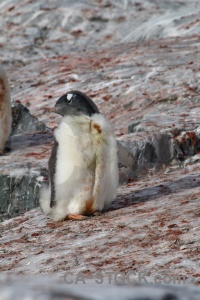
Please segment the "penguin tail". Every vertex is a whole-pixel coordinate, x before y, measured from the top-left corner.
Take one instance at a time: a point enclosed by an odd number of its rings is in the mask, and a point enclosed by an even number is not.
[[[42,210],[46,215],[50,214],[52,209],[51,210],[50,203],[50,190],[48,186],[44,186],[41,188],[39,202]]]

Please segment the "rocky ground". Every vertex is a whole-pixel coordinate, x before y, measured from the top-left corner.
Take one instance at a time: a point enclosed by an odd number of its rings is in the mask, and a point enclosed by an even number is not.
[[[20,213],[20,216],[2,222],[0,226],[1,231],[0,268],[5,274],[14,274],[31,275],[35,274],[50,275],[56,278],[65,278],[66,272],[72,272],[74,279],[79,271],[87,279],[95,276],[96,272],[102,272],[104,277],[109,278],[107,272],[121,272],[121,276],[131,271],[135,272],[133,278],[135,283],[141,280],[140,272],[144,272],[148,282],[138,282],[143,283],[155,282],[155,276],[159,275],[160,283],[165,283],[165,276],[180,276],[185,283],[200,284],[200,241],[199,237],[200,195],[200,96],[199,81],[200,59],[199,49],[200,43],[199,33],[200,27],[199,15],[200,5],[197,1],[106,1],[29,1],[2,0],[0,4],[0,21],[2,33],[0,40],[0,50],[1,62],[5,67],[10,81],[15,121],[10,142],[12,152],[0,157],[0,189],[1,217],[7,218]],[[51,108],[62,94],[71,89],[79,89],[89,95],[113,124],[117,138],[133,152],[139,161],[133,173],[123,168],[120,169],[121,186],[110,210],[97,217],[80,222],[69,221],[60,223],[54,223],[43,215],[38,207],[38,195],[40,184],[47,179],[47,163],[52,142],[52,131],[57,125],[60,117],[47,113],[47,108]],[[20,103],[29,109],[20,124],[18,111]]]

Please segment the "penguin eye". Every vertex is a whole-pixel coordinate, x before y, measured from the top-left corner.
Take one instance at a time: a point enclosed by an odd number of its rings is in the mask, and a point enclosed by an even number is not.
[[[66,95],[67,104],[68,102],[70,104],[72,101],[74,95],[69,93],[69,94]]]

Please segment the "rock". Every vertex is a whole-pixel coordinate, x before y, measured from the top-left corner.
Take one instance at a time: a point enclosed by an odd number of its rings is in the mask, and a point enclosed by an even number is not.
[[[144,131],[140,133],[136,133],[125,135],[120,138],[121,143],[126,147],[133,153],[137,160],[135,167],[135,175],[139,173],[143,170],[152,169],[152,168],[159,169],[163,167],[163,165],[169,165],[172,160],[176,158],[176,154],[172,139],[170,137],[167,133],[157,133],[159,134],[154,133],[153,135],[145,133]]]
[[[34,16],[24,0],[23,5],[19,7],[15,4],[2,0],[1,5],[0,22],[1,28],[6,28],[6,35],[10,43],[6,43],[6,40],[1,38],[0,43],[0,54],[3,61],[14,64],[27,65],[30,63],[30,57],[35,60],[39,58],[43,59],[59,55],[63,55],[63,52],[70,54],[75,51],[85,49],[87,50],[121,43],[122,44],[129,42],[178,36],[184,37],[194,35],[199,33],[199,26],[198,17],[199,3],[193,0],[189,2],[185,0],[175,3],[171,0],[166,3],[165,1],[159,1],[159,3],[152,3],[147,0],[145,0],[138,4],[134,0],[126,1],[121,5],[112,1],[108,3],[94,2],[90,0],[87,2],[72,2],[66,3],[62,0],[47,5],[45,0],[39,2],[31,3],[31,7],[35,13]],[[19,47],[14,47],[17,43]],[[15,34],[20,32],[20,35]],[[23,51],[25,46],[26,51]]]
[[[12,116],[13,120],[12,129],[12,135],[9,141],[9,147],[11,148],[11,152],[6,155],[0,157],[0,220],[12,217],[39,205],[39,189],[43,180],[47,180],[48,175],[47,166],[47,159],[48,159],[44,153],[50,153],[51,141],[53,140],[51,130],[36,118],[29,113],[29,110],[20,103],[13,103],[12,110]]]
[[[121,163],[125,166],[129,168],[130,170],[134,170],[137,163],[136,157],[133,154],[128,148],[123,146],[121,142],[117,141],[118,158],[119,163]]]
[[[161,164],[167,165],[174,159],[183,161],[189,157],[195,156],[186,162],[187,165],[189,161],[198,162],[198,154],[200,150],[200,136],[198,128],[192,131],[184,131],[184,124],[178,128],[170,128],[162,131],[162,133],[157,133],[154,128],[148,128],[144,125],[146,124],[142,121],[139,123],[133,123],[128,126],[129,135],[132,131],[134,134],[123,137],[124,141],[128,138],[129,142],[127,145],[131,151],[135,154],[138,159],[138,164],[144,165],[147,163],[152,163],[152,166]],[[142,141],[142,145],[138,145],[137,140],[137,136],[145,135],[145,131],[152,130],[152,134],[147,138]],[[130,136],[132,136],[132,143],[130,137]],[[135,149],[139,147],[138,151]]]
[[[178,36],[188,34],[195,34],[198,27],[199,29],[198,15],[195,8],[191,5],[186,5],[188,4],[184,3],[179,3],[175,4],[176,8],[174,8],[174,4],[170,3],[171,4],[167,7],[170,8],[170,12],[165,13],[158,15],[158,14],[151,17],[148,21],[144,22],[125,37],[124,36],[123,42],[144,41],[144,40],[157,39],[170,36]],[[163,5],[164,1],[160,4]]]
[[[184,161],[184,166],[187,167],[188,165],[192,165],[195,164],[200,163],[200,154],[197,154],[189,158]]]
[[[130,124],[129,123],[128,129],[128,133],[133,133],[138,131],[142,131],[144,130],[140,130],[136,129],[137,127],[140,123],[140,121],[135,121],[137,122],[134,122]]]
[[[42,182],[47,179],[48,174],[47,167],[47,163],[48,159],[46,155],[50,155],[50,151],[52,139],[52,134],[47,132],[38,132],[34,133],[25,133],[20,135],[12,136],[10,140],[11,150],[9,154],[0,157],[0,220],[10,217],[12,217],[32,208],[39,206],[39,189]]]
[[[200,134],[199,134],[195,131],[182,131],[181,134],[175,137],[175,141],[179,148],[183,154],[183,155],[186,159],[188,156],[195,156],[200,150]]]
[[[12,130],[11,135],[23,134],[23,133],[27,132],[32,133],[30,132],[43,131],[50,131],[50,129],[41,122],[39,122],[37,118],[31,115],[29,111],[25,106],[20,103],[16,102],[13,102],[12,105]]]
[[[187,246],[186,245],[182,245],[181,247],[180,245],[180,250],[186,250],[187,248]]]

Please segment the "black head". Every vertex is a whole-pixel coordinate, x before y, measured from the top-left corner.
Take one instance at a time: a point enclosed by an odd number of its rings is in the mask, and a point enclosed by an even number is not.
[[[55,106],[55,112],[63,116],[72,115],[82,115],[82,114],[90,116],[96,113],[100,113],[97,107],[93,101],[87,96],[83,93],[79,91],[70,91],[58,99]]]

